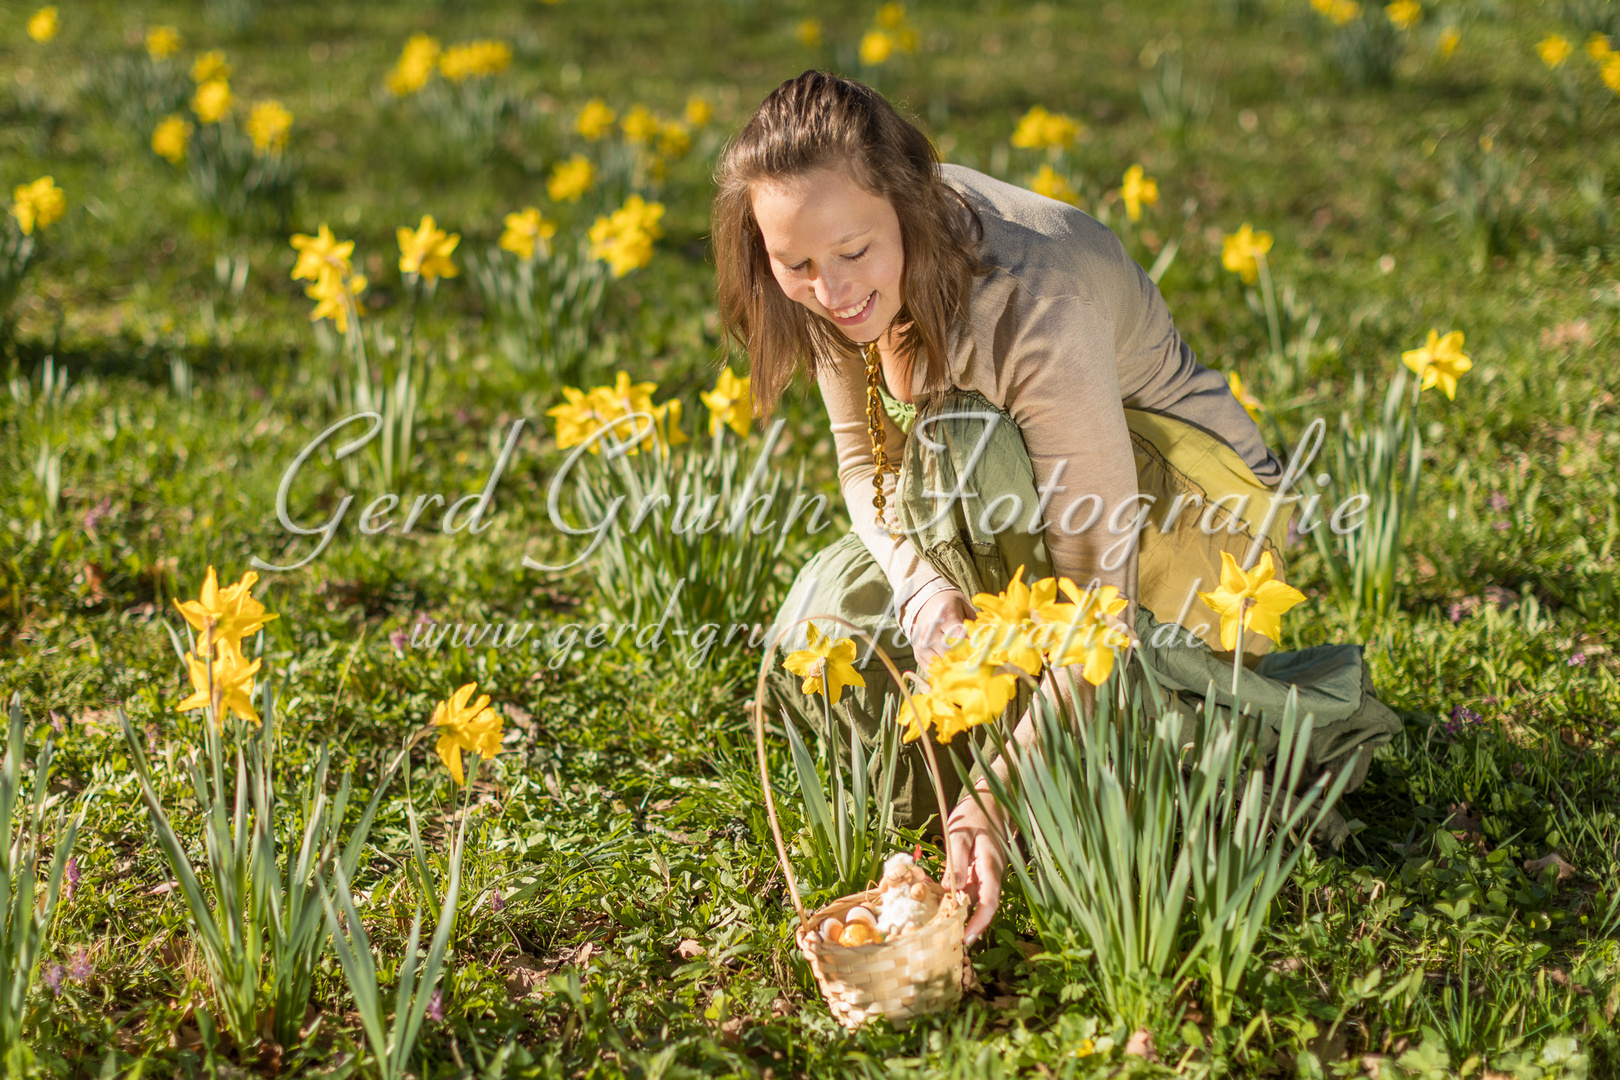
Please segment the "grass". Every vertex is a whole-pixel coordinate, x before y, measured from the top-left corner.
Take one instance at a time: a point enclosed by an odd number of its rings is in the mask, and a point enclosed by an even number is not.
[[[473,249],[494,242],[503,213],[544,201],[544,179],[586,97],[678,114],[690,94],[707,96],[718,116],[663,184],[666,234],[651,265],[612,285],[590,363],[605,383],[619,367],[687,401],[689,429],[719,353],[704,236],[712,153],[770,87],[812,65],[865,75],[920,117],[951,159],[1018,180],[1039,163],[1005,146],[1019,115],[1036,102],[1081,117],[1090,131],[1066,162],[1090,209],[1139,160],[1164,196],[1125,239],[1144,266],[1173,238],[1182,246],[1161,284],[1181,332],[1207,364],[1240,372],[1288,431],[1379,399],[1399,356],[1433,328],[1464,330],[1474,365],[1453,402],[1424,397],[1425,486],[1407,536],[1399,608],[1374,621],[1336,608],[1316,556],[1294,548],[1290,575],[1314,600],[1290,621],[1284,646],[1365,641],[1380,694],[1406,722],[1342,809],[1362,825],[1341,857],[1306,857],[1283,892],[1229,1028],[1166,1000],[1151,1023],[1159,1064],[1129,1061],[1133,1071],[1346,1076],[1380,1054],[1390,1075],[1617,1075],[1620,938],[1612,908],[1620,860],[1616,751],[1620,417],[1620,244],[1609,230],[1620,173],[1619,106],[1579,51],[1569,62],[1577,106],[1532,50],[1550,29],[1585,41],[1562,9],[1478,1],[1428,5],[1388,88],[1348,85],[1326,26],[1301,3],[1029,5],[988,1],[912,6],[922,50],[863,73],[852,54],[871,7],[730,1],[704,7],[567,0],[558,4],[62,4],[62,33],[38,46],[21,29],[32,8],[0,5],[0,182],[53,174],[70,203],[18,299],[0,436],[0,692],[59,729],[55,773],[64,792],[100,791],[75,847],[82,878],[52,927],[46,960],[72,971],[55,994],[36,981],[29,1027],[41,1070],[54,1075],[349,1074],[365,1042],[334,956],[321,963],[303,1044],[247,1059],[207,1036],[204,970],[144,812],[113,708],[121,704],[146,740],[159,793],[193,844],[199,822],[178,796],[201,719],[173,712],[184,678],[163,628],[212,563],[227,577],[310,550],[276,524],[275,488],[296,452],[342,412],[333,391],[336,356],[317,348],[284,230],[225,224],[98,94],[110,56],[137,54],[145,26],[178,25],[186,50],[225,48],[241,100],[276,95],[293,111],[294,232],[329,220],[373,281],[371,316],[394,319],[403,303],[392,230],[429,212]],[[417,1065],[423,1076],[1103,1075],[1126,1061],[1080,950],[1035,957],[1030,914],[1015,894],[975,962],[987,992],[948,1017],[843,1035],[791,946],[792,910],[772,856],[743,706],[758,652],[720,647],[696,667],[673,649],[585,648],[581,630],[611,610],[589,573],[537,575],[519,561],[564,562],[574,550],[545,518],[545,489],[562,463],[543,417],[561,388],[498,358],[465,281],[445,281],[424,318],[440,353],[403,496],[479,491],[514,418],[528,419],[484,533],[361,536],[357,509],[381,492],[333,462],[311,459],[293,506],[302,522],[324,521],[350,493],[355,507],[327,551],[300,571],[266,575],[266,661],[278,680],[281,783],[295,791],[328,745],[361,792],[450,690],[476,679],[508,716],[505,751],[480,775],[440,1020],[426,1023]],[[415,107],[380,90],[401,45],[414,32],[510,41],[512,102],[493,150],[469,163]],[[1323,318],[1296,371],[1266,363],[1267,330],[1219,262],[1220,236],[1247,220],[1275,234],[1271,271]],[[356,880],[389,993],[417,899],[401,882],[410,847],[402,795],[386,798]],[[837,500],[826,420],[811,393],[790,399],[780,455]],[[1213,102],[1174,127],[1155,127],[1140,91],[1168,51]],[[448,623],[534,622],[519,648],[394,645],[422,617]],[[442,769],[417,769],[428,844],[447,843],[455,800]],[[34,476],[41,442],[61,455],[57,504]],[[1479,188],[1481,153],[1518,166],[1514,185]],[[774,590],[826,536],[793,538]],[[1449,21],[1463,31],[1457,55],[1439,61],[1432,36]],[[772,747],[773,788],[792,791],[786,743]],[[828,44],[807,49],[792,31],[814,15]],[[1593,171],[1603,177],[1604,213],[1580,193]],[[569,237],[590,224],[585,207],[558,213]],[[1556,851],[1574,873],[1525,868]]]

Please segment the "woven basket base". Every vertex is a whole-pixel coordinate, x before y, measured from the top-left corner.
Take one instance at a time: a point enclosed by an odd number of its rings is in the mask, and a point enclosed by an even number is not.
[[[796,942],[810,964],[834,1017],[851,1030],[879,1015],[899,1024],[921,1015],[943,1011],[955,1006],[962,996],[965,924],[968,910],[961,894],[944,894],[934,919],[891,940],[860,946],[843,946],[810,939],[809,934],[830,916],[840,918],[855,905],[875,906],[880,891],[873,889],[833,901],[815,913],[796,932]]]

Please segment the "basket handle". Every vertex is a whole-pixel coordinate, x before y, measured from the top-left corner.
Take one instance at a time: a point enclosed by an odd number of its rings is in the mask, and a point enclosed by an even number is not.
[[[801,925],[808,925],[808,918],[786,850],[769,779],[764,739],[764,697],[771,660],[788,632],[800,625],[817,620],[827,620],[847,628],[869,645],[886,668],[908,704],[913,698],[902,674],[878,643],[863,630],[848,620],[834,615],[810,615],[797,620],[787,626],[767,644],[756,685],[753,710],[753,725],[758,764],[767,814],[779,860]],[[952,880],[953,865],[948,832],[949,813],[939,776],[939,767],[926,730],[920,737],[940,815],[941,827],[945,834],[945,880]]]

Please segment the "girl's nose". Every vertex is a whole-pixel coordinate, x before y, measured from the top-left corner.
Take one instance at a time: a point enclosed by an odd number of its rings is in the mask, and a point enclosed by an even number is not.
[[[818,301],[824,309],[831,311],[849,304],[854,300],[847,294],[851,291],[842,284],[842,280],[834,279],[827,275],[822,275],[815,281],[815,294]]]

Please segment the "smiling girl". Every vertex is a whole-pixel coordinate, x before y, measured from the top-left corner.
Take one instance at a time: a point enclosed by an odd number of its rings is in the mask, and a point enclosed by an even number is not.
[[[774,90],[726,148],[718,169],[713,224],[720,318],[750,357],[755,409],[766,416],[799,373],[811,377],[826,403],[852,529],[802,568],[778,620],[783,627],[808,614],[840,615],[881,639],[899,667],[925,669],[975,615],[970,596],[1003,591],[1022,566],[1025,582],[1054,575],[1116,588],[1132,601],[1122,624],[1162,683],[1185,698],[1231,682],[1231,654],[1220,652],[1219,619],[1196,596],[1218,585],[1223,550],[1247,567],[1264,551],[1280,569],[1288,513],[1265,515],[1284,469],[1220,374],[1200,365],[1178,333],[1158,289],[1106,227],[1079,210],[939,159],[928,138],[865,85],[811,70]],[[1274,643],[1253,633],[1245,636],[1242,699],[1277,713],[1291,685],[1316,717],[1311,774],[1348,768],[1359,785],[1373,749],[1399,731],[1399,720],[1372,695],[1359,648],[1346,645],[1264,655]],[[963,794],[946,827],[975,904],[968,940],[980,935],[996,908],[1005,861],[994,803],[982,789],[980,801]],[[834,711],[873,744],[894,686],[874,660]],[[897,784],[899,821],[920,826],[929,806],[919,754],[906,754]],[[1325,838],[1336,847],[1348,830],[1335,816]],[[796,700],[796,681],[777,672],[784,700]],[[805,648],[803,626],[789,633],[783,649]],[[956,797],[954,769],[942,778]]]

